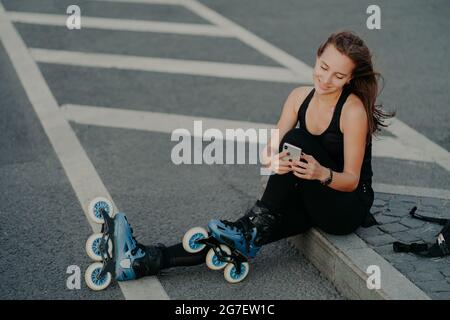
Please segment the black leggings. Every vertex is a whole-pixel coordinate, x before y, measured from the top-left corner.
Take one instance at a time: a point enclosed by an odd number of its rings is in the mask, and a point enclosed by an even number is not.
[[[307,180],[296,177],[293,172],[280,175],[276,174],[270,176],[266,188],[260,201],[270,209],[282,213],[280,226],[276,228],[267,243],[269,243],[295,235],[303,233],[312,227],[316,227],[328,233],[338,235],[345,235],[354,232],[363,222],[370,209],[371,203],[367,201],[361,193],[361,187],[352,192],[344,192],[335,190],[327,186],[323,186],[318,180]],[[336,164],[315,138],[300,129],[296,128],[287,132],[280,143],[280,153],[282,144],[286,142],[301,147],[303,152],[312,156],[323,166],[339,171]],[[205,262],[208,247],[196,254],[185,253],[181,243],[167,248],[163,251],[163,268],[168,268],[176,266],[184,266],[197,265]]]

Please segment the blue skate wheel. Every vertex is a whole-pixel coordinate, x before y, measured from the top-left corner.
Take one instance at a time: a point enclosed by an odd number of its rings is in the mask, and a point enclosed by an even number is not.
[[[112,203],[109,199],[102,197],[97,197],[91,201],[88,207],[88,214],[91,220],[95,222],[100,224],[104,223],[104,220],[102,215],[101,212],[103,210],[111,217],[113,217],[114,213],[114,207]]]
[[[91,264],[87,269],[85,275],[85,281],[88,287],[94,291],[98,291],[103,290],[108,287],[111,282],[112,278],[110,273],[109,272],[104,275],[104,276],[100,278],[99,275],[101,272],[103,267],[103,263],[98,262]]]
[[[217,255],[216,254],[213,248],[211,248],[208,253],[206,257],[206,263],[208,267],[212,270],[220,270],[224,268],[225,268],[228,263],[227,261],[221,261]],[[231,255],[231,251],[227,246],[222,244],[221,246],[220,244],[220,248],[229,255]]]
[[[200,252],[207,245],[196,242],[199,240],[204,239],[209,237],[208,232],[203,228],[199,227],[195,227],[189,230],[188,230],[184,236],[182,241],[183,247],[187,252],[194,253]]]
[[[230,263],[225,267],[224,274],[225,279],[230,283],[237,283],[242,281],[247,277],[249,270],[249,266],[248,262],[245,262],[241,263],[241,269],[239,274],[234,264]]]
[[[86,251],[88,255],[92,260],[97,261],[102,261],[102,256],[100,248],[101,241],[102,237],[102,233],[97,233],[93,234],[87,239],[86,244]]]
[[[87,239],[86,244],[86,251],[88,255],[92,260],[97,261],[102,261],[101,243],[103,235],[102,233],[97,233],[93,234]],[[112,256],[112,242],[110,238],[108,241],[108,251],[110,256]]]

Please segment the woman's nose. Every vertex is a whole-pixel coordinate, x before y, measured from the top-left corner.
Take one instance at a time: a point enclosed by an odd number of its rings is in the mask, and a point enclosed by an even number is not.
[[[325,75],[324,73],[323,79],[326,84],[330,84],[331,83],[332,75],[331,73],[326,73]]]

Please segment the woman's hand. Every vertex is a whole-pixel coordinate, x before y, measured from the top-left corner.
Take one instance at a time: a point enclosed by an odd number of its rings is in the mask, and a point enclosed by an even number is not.
[[[287,160],[282,159],[290,154],[286,151],[284,151],[284,152],[276,154],[270,158],[265,158],[264,161],[264,166],[269,169],[273,172],[277,174],[284,174],[289,172],[292,171],[291,162]]]
[[[313,156],[302,153],[301,159],[308,161],[306,163],[299,160],[294,160],[292,163],[292,170],[293,174],[299,178],[309,180],[318,180],[323,181],[328,175],[328,169],[322,166]]]

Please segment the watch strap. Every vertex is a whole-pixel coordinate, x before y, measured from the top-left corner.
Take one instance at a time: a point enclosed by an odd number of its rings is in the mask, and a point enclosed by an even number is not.
[[[321,181],[321,185],[322,184],[326,186],[329,185],[332,181],[333,175],[333,173],[330,167],[329,169],[329,173],[330,173],[328,177],[329,178],[324,179],[326,180]]]

